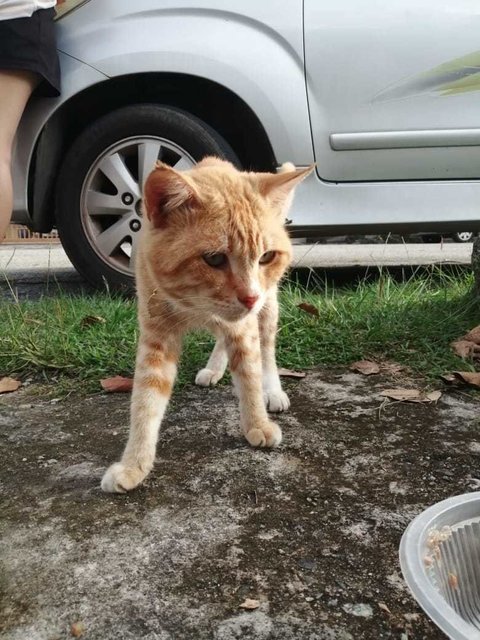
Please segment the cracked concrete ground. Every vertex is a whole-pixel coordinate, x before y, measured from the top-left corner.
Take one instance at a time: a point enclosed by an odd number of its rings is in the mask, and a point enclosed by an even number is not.
[[[413,602],[403,582],[398,563],[398,543],[409,520],[433,502],[475,488],[480,459],[478,399],[447,390],[435,406],[395,403],[380,410],[379,391],[393,382],[377,376],[368,378],[340,370],[312,372],[302,381],[288,383],[292,409],[278,419],[284,430],[284,444],[275,451],[252,450],[238,434],[238,408],[229,386],[211,390],[188,388],[176,393],[160,437],[156,466],[144,485],[129,495],[114,496],[101,493],[98,483],[105,466],[119,457],[127,434],[129,396],[71,397],[59,402],[38,398],[30,387],[0,400],[0,637],[4,640],[60,640],[71,638],[72,623],[81,623],[87,640],[237,640],[337,640],[387,638],[441,639],[442,635]],[[238,607],[247,597],[260,601],[260,607],[250,612]]]

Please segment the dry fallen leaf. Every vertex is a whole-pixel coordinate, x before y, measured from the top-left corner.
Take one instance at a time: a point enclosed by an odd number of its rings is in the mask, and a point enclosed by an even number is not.
[[[451,343],[451,346],[456,354],[460,357],[465,359],[471,357],[475,354],[480,352],[480,346],[473,342],[465,339],[460,339]]]
[[[260,602],[257,600],[246,598],[244,602],[238,606],[241,608],[248,610],[252,610],[256,609],[260,606]]]
[[[309,314],[314,316],[319,317],[319,312],[317,308],[313,305],[309,303],[304,302],[297,304],[297,307]]]
[[[279,376],[285,377],[298,378],[303,378],[307,375],[306,374],[305,372],[299,372],[284,368],[279,368],[278,371]]]
[[[374,361],[366,360],[360,360],[362,361],[357,361],[351,364],[349,368],[353,371],[367,375],[377,374],[381,372],[392,375],[397,375],[405,371],[406,367],[395,362],[382,362],[378,363]]]
[[[0,394],[5,393],[16,391],[20,387],[22,383],[19,381],[9,377],[0,378]]]
[[[380,392],[380,395],[396,401],[404,401],[420,403],[436,402],[442,395],[440,391],[434,391],[427,393],[425,393],[417,389],[406,389],[400,388],[398,389],[388,389]]]
[[[381,370],[386,373],[394,375],[396,375],[404,371],[405,371],[406,367],[405,366],[398,363],[392,362],[385,362],[381,363]]]
[[[83,318],[80,323],[82,327],[86,327],[91,326],[95,324],[104,324],[106,323],[106,319],[100,316],[90,315],[88,315]]]
[[[478,345],[480,345],[480,325],[471,330],[466,334],[463,337],[464,340],[473,342],[474,343]]]
[[[133,387],[133,379],[120,376],[117,376],[109,378],[100,380],[100,384],[104,390],[111,393],[116,392],[130,392]]]
[[[351,370],[368,376],[369,375],[376,374],[380,372],[380,366],[375,362],[367,360],[363,360],[352,363],[350,366]]]
[[[464,336],[462,336],[450,344],[454,351],[459,357],[463,358],[480,357],[480,325],[467,332]]]
[[[84,624],[81,622],[76,622],[71,625],[70,631],[71,635],[77,638],[81,637],[84,633],[85,629]]]
[[[422,394],[419,390],[413,389],[406,389],[401,388],[397,389],[387,389],[380,392],[380,395],[386,397],[390,399],[401,401],[410,401],[414,400],[418,401]]]
[[[459,379],[468,384],[476,387],[480,387],[480,372],[472,372],[454,371],[453,374]]]

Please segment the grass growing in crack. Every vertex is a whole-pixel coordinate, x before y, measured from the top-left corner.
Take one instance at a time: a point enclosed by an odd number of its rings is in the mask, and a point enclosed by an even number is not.
[[[373,282],[362,281],[358,285],[336,289],[313,278],[305,287],[291,280],[285,282],[280,293],[281,317],[278,339],[278,361],[281,366],[299,369],[313,366],[344,365],[363,358],[386,359],[408,365],[412,370],[430,380],[445,371],[456,369],[472,369],[471,365],[454,356],[449,346],[451,341],[479,323],[479,305],[471,295],[472,277],[463,271],[453,274],[433,269],[429,274],[411,278],[405,282],[398,282],[386,273]],[[63,383],[70,381],[82,384],[86,390],[98,390],[98,379],[114,375],[132,375],[137,335],[135,301],[112,297],[104,293],[82,297],[60,296],[33,302],[0,302],[0,374],[9,375],[55,377]],[[204,365],[213,344],[212,338],[203,332],[187,336],[179,372],[179,385],[193,381],[196,371]],[[318,317],[306,313],[296,306],[301,302],[308,302],[318,309]],[[106,322],[84,326],[82,319],[89,315],[101,316]]]

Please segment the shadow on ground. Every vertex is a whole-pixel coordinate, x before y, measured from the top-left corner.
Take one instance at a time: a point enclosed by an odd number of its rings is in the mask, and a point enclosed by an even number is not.
[[[445,264],[441,265],[425,265],[392,267],[392,266],[347,267],[331,269],[315,268],[317,269],[295,268],[289,272],[288,280],[311,291],[322,291],[333,286],[337,288],[352,288],[361,283],[370,283],[377,282],[383,278],[390,277],[394,282],[403,283],[413,279],[427,279],[431,282],[445,283],[445,277],[460,278],[472,272],[471,266],[453,264]]]
[[[284,430],[284,444],[275,452],[249,449],[237,432],[238,412],[229,386],[210,390],[187,388],[175,396],[159,442],[156,466],[144,486],[126,496],[103,495],[98,486],[103,469],[120,455],[128,429],[128,396],[99,396],[55,401],[38,399],[29,389],[4,397],[0,405],[0,487],[2,495],[0,531],[0,634],[3,640],[62,640],[70,637],[71,623],[82,622],[87,640],[207,640],[289,640],[404,638],[441,639],[442,635],[416,606],[402,581],[397,557],[400,538],[409,520],[432,502],[474,489],[480,454],[478,400],[458,393],[445,393],[436,406],[397,403],[382,408],[378,392],[393,380],[330,371],[310,373],[304,381],[290,383],[291,411],[278,419]],[[261,601],[256,611],[243,611],[239,606],[247,597]]]

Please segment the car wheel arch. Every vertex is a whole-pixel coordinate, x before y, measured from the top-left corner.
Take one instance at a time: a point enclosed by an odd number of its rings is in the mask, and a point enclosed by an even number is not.
[[[94,121],[115,109],[136,104],[152,103],[179,108],[201,119],[224,138],[235,151],[244,167],[253,170],[274,170],[277,164],[271,144],[264,127],[257,116],[246,102],[227,88],[204,78],[179,74],[143,73],[138,75],[117,77],[96,84],[71,97],[52,113],[39,134],[31,162],[29,174],[29,206],[32,213],[32,229],[47,233],[54,225],[53,201],[57,175],[63,158],[77,137]],[[189,95],[198,95],[198,91],[203,92],[200,106]],[[231,128],[228,121],[236,121],[236,128]],[[42,166],[42,172],[35,172],[36,166]],[[243,131],[248,131],[249,135],[245,136]],[[51,179],[45,181],[45,175]]]

